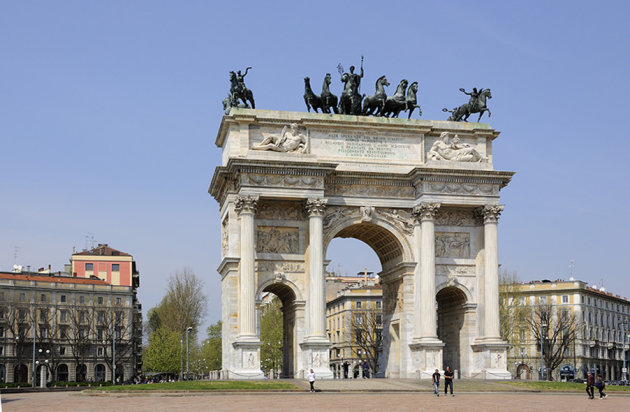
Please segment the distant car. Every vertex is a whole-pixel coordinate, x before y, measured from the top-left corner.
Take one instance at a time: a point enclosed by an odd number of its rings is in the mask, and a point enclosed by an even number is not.
[[[575,375],[573,367],[569,365],[565,365],[560,368],[560,378],[562,379],[571,380],[575,378]]]

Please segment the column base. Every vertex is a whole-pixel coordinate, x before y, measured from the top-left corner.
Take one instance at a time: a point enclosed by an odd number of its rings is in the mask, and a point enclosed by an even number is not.
[[[475,339],[477,340],[471,346],[473,350],[473,369],[470,378],[490,380],[509,380],[513,377],[507,369],[507,352],[508,344],[499,338],[489,337]]]
[[[234,370],[227,371],[229,379],[236,380],[251,380],[264,379],[264,375],[260,367],[260,357],[259,353],[262,342],[259,341],[256,336],[239,336],[236,342],[232,343],[236,353],[237,364]]]
[[[409,346],[411,350],[411,355],[417,379],[432,379],[432,376],[436,369],[442,370],[443,366],[443,352],[444,342],[435,337],[423,338],[415,338]]]
[[[297,373],[300,378],[306,378],[310,370],[313,369],[317,379],[333,379],[334,375],[330,368],[329,361],[330,341],[324,337],[315,337],[311,336],[306,338],[303,343],[300,344],[304,361],[305,369],[301,370]]]

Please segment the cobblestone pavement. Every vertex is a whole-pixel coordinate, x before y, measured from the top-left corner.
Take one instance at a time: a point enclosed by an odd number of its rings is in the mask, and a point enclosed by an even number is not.
[[[136,412],[179,411],[228,411],[232,412],[249,411],[340,411],[344,410],[361,411],[434,411],[438,410],[463,411],[570,411],[626,410],[630,396],[612,394],[606,399],[588,400],[585,394],[528,393],[464,393],[451,397],[442,395],[438,398],[427,392],[417,392],[358,393],[320,392],[316,393],[302,392],[272,393],[157,393],[101,395],[70,392],[59,392],[2,394],[2,412],[39,411],[45,412],[68,411],[76,412],[85,411],[95,412],[122,411]]]

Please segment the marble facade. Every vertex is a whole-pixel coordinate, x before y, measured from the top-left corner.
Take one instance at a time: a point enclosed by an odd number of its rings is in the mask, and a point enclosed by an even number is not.
[[[336,237],[355,237],[372,247],[381,260],[384,304],[383,347],[378,374],[385,377],[428,378],[435,368],[443,369],[445,362],[455,366],[460,376],[493,379],[509,378],[506,365],[506,345],[499,337],[498,254],[497,223],[503,207],[499,202],[499,191],[509,183],[513,173],[493,170],[492,143],[499,133],[486,124],[438,121],[396,119],[243,109],[233,109],[223,119],[215,143],[222,151],[222,164],[216,168],[209,191],[220,204],[222,236],[222,262],[218,269],[222,279],[223,377],[233,379],[260,379],[259,307],[263,293],[272,292],[282,300],[284,313],[283,376],[302,377],[312,367],[319,378],[333,377],[329,367],[329,346],[325,322],[325,274],[324,259],[329,242]]]

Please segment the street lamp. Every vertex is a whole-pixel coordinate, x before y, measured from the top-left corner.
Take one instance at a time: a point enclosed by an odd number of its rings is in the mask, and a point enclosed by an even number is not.
[[[625,326],[627,325],[627,321],[625,321],[621,323],[622,329],[623,341],[622,345],[623,359],[623,367],[622,371],[624,379],[624,382],[627,387],[628,384],[626,362],[626,352],[625,348],[626,342],[626,333]]]
[[[46,366],[41,370],[40,375],[40,387],[43,388],[46,386],[47,379],[47,375],[49,359],[46,359],[45,359],[43,364],[42,365]],[[47,358],[50,356],[50,351],[48,348],[44,353],[43,349],[40,348],[38,351],[40,357],[42,356],[41,355],[45,353]],[[34,363],[39,366],[40,365],[40,361],[38,360]]]
[[[36,352],[36,329],[35,316],[33,316],[32,331],[32,358],[33,362],[32,367],[32,387],[35,388],[36,372],[36,358],[35,360]]]
[[[179,380],[182,381],[183,379],[183,338],[180,338],[180,376]]]
[[[186,330],[186,379],[189,380],[189,337],[188,339],[189,332],[191,332],[193,328],[191,327],[187,327]]]

